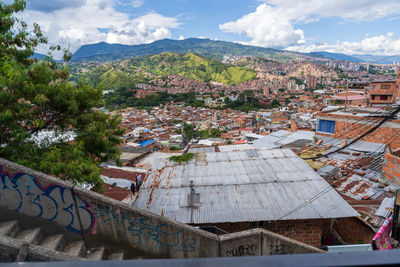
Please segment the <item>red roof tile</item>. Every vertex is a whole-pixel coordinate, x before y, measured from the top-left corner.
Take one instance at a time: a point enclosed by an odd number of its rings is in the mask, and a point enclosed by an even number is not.
[[[112,178],[123,178],[132,181],[136,181],[136,177],[140,174],[138,173],[132,172],[119,169],[109,168],[102,168],[102,175]]]
[[[103,184],[103,186],[104,192],[102,193],[103,195],[119,201],[121,201],[131,194],[129,189],[124,189],[116,186],[112,187],[111,186],[107,184]]]

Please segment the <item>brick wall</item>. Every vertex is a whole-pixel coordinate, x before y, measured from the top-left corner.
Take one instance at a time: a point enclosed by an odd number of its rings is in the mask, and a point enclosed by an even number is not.
[[[361,118],[353,117],[349,117],[337,115],[338,116],[324,116],[319,119],[336,120],[335,127],[335,131],[334,135],[317,132],[318,135],[340,138],[341,139],[353,139],[357,137],[371,128],[372,128],[372,123],[368,123],[371,121],[359,121],[355,122],[353,121],[358,120]],[[398,134],[400,130],[400,121],[391,121],[384,124],[377,129],[372,133],[363,138],[362,141],[365,141],[377,143],[387,143],[392,142],[391,146],[393,150],[400,148],[400,138],[398,138]],[[381,121],[378,118],[377,121]],[[366,122],[369,125],[365,125]]]
[[[389,153],[385,153],[385,164],[383,168],[384,177],[389,180],[395,183],[400,185],[400,157],[398,157],[394,155]]]
[[[293,220],[291,221],[281,221],[276,223],[274,222],[270,223],[264,227],[262,227],[266,229],[276,233],[296,240],[316,247],[321,246],[321,239],[323,232],[324,224],[328,224],[330,222],[327,220]]]
[[[327,229],[326,225],[329,225],[329,220],[291,220],[287,221],[284,221],[265,223],[259,226],[260,227],[281,235],[285,236],[312,246],[318,247],[321,246],[321,239],[324,229]],[[232,233],[247,230],[253,227],[247,222],[241,222],[237,223],[229,223],[211,224],[230,233]],[[255,224],[254,227],[258,227]],[[220,234],[217,230],[217,234]]]
[[[350,218],[343,218],[337,219],[333,227],[334,230],[342,237],[343,241],[349,244],[357,244],[362,243],[366,244],[371,243],[373,237],[375,233],[369,226],[358,218],[354,217]]]

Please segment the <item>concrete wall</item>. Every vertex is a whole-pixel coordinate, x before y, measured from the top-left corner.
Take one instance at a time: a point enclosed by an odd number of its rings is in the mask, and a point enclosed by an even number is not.
[[[285,251],[296,253],[306,253],[321,252],[320,250],[270,232],[258,229],[230,235],[218,236],[178,222],[133,207],[81,188],[75,188],[70,184],[55,178],[2,159],[0,159],[0,206],[16,213],[52,222],[65,227],[68,231],[76,234],[81,233],[80,220],[82,224],[82,231],[89,242],[102,242],[102,244],[122,246],[126,249],[136,250],[138,255],[145,257],[172,257],[176,258],[189,257],[205,257],[257,255],[281,254]],[[72,191],[74,191],[76,196],[74,199]]]
[[[145,211],[136,209],[123,203],[105,197],[97,193],[79,188],[74,188],[76,195],[76,203],[71,192],[72,185],[55,178],[15,164],[11,162],[0,159],[0,205],[10,210],[34,217],[49,220],[64,226],[67,230],[77,233],[81,232],[78,213],[82,222],[83,230],[89,240],[105,240],[109,243],[123,244],[140,249],[137,254],[146,257],[218,257],[218,236]]]

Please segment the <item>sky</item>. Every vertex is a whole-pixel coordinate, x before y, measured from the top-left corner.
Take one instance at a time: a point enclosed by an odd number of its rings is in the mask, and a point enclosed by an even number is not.
[[[352,54],[395,55],[400,53],[400,0],[232,0],[29,0],[26,9],[18,15],[29,24],[36,22],[42,27],[51,44],[58,44],[75,52],[81,45],[102,42],[127,44],[131,45],[149,43],[161,39],[207,38],[265,47],[269,47],[301,52],[323,51]],[[38,52],[44,52],[43,46]]]

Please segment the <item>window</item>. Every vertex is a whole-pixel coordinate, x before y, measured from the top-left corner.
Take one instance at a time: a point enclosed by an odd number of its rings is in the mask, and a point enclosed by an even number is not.
[[[383,84],[382,86],[381,84],[381,89],[390,89],[390,84]]]
[[[371,88],[373,90],[377,87],[374,85],[372,85]]]
[[[372,100],[375,100],[375,95],[372,95]]]
[[[389,97],[385,95],[381,95],[380,98],[380,100],[387,100],[388,98]]]
[[[319,120],[318,128],[318,132],[322,132],[327,133],[334,134],[335,130],[335,121],[325,120]]]

